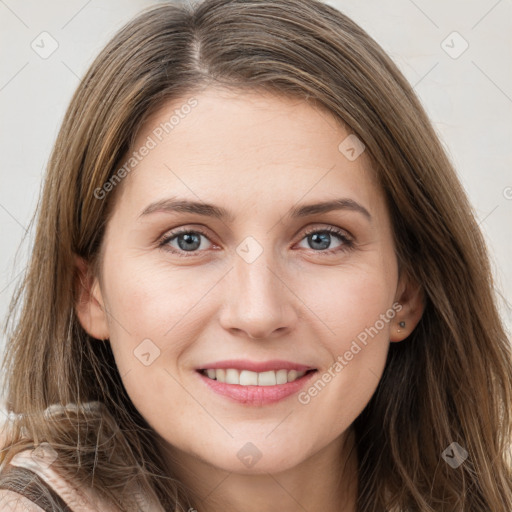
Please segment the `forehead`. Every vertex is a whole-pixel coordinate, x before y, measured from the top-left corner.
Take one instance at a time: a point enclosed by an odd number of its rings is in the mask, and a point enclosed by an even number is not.
[[[132,206],[143,208],[145,203],[170,195],[245,207],[256,204],[266,208],[278,207],[280,203],[318,198],[327,199],[341,194],[357,197],[359,201],[372,205],[379,201],[379,192],[370,167],[370,161],[364,151],[356,159],[346,157],[347,137],[354,137],[330,112],[299,99],[258,92],[235,92],[213,87],[199,93],[175,99],[162,105],[143,125],[128,156],[138,153],[137,159],[133,160],[133,170],[123,182],[123,194]]]

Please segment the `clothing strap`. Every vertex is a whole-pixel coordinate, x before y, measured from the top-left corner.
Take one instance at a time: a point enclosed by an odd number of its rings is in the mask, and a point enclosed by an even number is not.
[[[42,479],[34,472],[26,468],[12,466],[8,464],[6,469],[1,474],[2,478],[0,482],[0,488],[18,493],[34,503],[46,512],[56,512],[55,508],[49,500],[40,490],[44,487],[58,508],[58,512],[73,512],[59,495],[55,492],[51,486]]]

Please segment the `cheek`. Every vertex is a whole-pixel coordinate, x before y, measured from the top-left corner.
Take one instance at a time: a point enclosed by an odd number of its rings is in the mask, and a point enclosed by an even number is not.
[[[299,402],[306,407],[310,418],[330,418],[325,427],[333,436],[348,427],[364,408],[375,391],[383,371],[389,347],[389,333],[391,322],[397,312],[393,305],[394,292],[393,283],[394,275],[384,272],[380,266],[373,266],[336,270],[325,282],[325,286],[309,296],[315,306],[311,308],[315,311],[329,329],[321,329],[325,333],[320,339],[331,359],[299,397]]]
[[[312,281],[301,278],[301,293],[310,309],[324,325],[331,336],[326,335],[324,339],[333,350],[342,350],[347,342],[355,337],[366,328],[371,326],[392,306],[396,283],[393,287],[394,276],[384,272],[383,268],[377,264],[355,265],[333,269],[321,276],[317,275]],[[385,331],[389,330],[389,323],[386,323]]]
[[[143,255],[139,257],[126,257],[115,265],[109,280],[107,291],[112,312],[117,313],[117,318],[128,331],[145,336],[151,333],[158,333],[159,338],[165,335],[184,316],[194,303],[198,302],[207,289],[207,279],[198,275],[193,278],[191,272],[170,269],[162,260],[155,262],[153,258]]]
[[[207,294],[225,274],[214,269],[195,271],[191,268],[171,269],[165,259],[155,259],[135,256],[119,258],[113,266],[105,289],[108,299],[109,321],[111,332],[111,344],[121,375],[131,370],[139,371],[143,370],[138,357],[149,352],[150,356],[144,358],[154,360],[150,368],[174,368],[182,354],[198,339],[205,324],[197,320],[207,315],[205,308],[211,306]]]
[[[193,320],[198,311],[194,307],[209,288],[208,283],[190,279],[190,274],[170,271],[168,267],[135,259],[126,258],[115,265],[109,277],[106,293],[111,314],[109,320],[111,335],[110,341],[117,367],[131,401],[147,421],[155,420],[155,411],[163,415],[162,392],[168,406],[172,397],[172,413],[180,415],[197,407],[177,381],[176,366],[182,354],[198,336],[201,324]]]

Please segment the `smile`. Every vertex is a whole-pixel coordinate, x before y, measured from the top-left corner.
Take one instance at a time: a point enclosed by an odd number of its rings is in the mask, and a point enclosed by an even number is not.
[[[238,403],[249,405],[264,405],[279,401],[299,391],[310,379],[317,370],[308,366],[276,361],[264,363],[252,363],[246,361],[235,366],[234,361],[224,362],[210,365],[197,369],[197,374],[208,389]]]

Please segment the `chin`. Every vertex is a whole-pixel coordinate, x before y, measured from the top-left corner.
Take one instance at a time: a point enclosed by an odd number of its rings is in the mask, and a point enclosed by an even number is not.
[[[266,433],[257,438],[246,436],[238,436],[234,439],[230,439],[228,444],[221,442],[215,444],[208,452],[197,454],[201,459],[210,465],[225,471],[241,474],[257,474],[276,473],[288,470],[298,465],[307,458],[308,454],[303,452],[304,448],[300,451],[295,443],[287,444],[284,439],[282,443],[277,437],[273,442],[265,438]],[[292,437],[288,432],[286,437]]]

